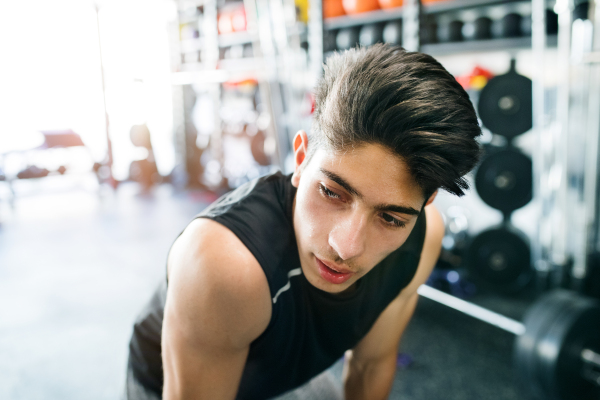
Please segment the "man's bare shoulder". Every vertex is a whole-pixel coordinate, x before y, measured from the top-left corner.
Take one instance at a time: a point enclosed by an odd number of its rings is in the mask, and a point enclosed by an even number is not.
[[[266,329],[271,317],[271,299],[267,278],[255,257],[233,232],[222,225],[210,219],[198,218],[191,223],[174,243],[169,254],[168,263],[169,290],[167,300],[175,306],[182,327],[191,333],[199,329],[206,329],[207,324],[217,329],[226,330],[232,341],[231,345],[244,345],[255,339]]]

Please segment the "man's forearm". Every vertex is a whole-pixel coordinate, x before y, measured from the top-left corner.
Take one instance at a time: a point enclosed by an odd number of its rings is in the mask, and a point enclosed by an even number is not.
[[[344,368],[344,391],[346,400],[382,400],[387,399],[390,393],[395,376],[396,366],[396,355],[392,354],[388,357],[375,361],[363,363],[353,358],[350,351],[348,351]]]

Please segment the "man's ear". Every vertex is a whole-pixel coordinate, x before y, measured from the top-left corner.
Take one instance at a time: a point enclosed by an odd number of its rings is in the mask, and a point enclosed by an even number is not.
[[[294,170],[291,181],[293,186],[298,187],[301,173],[303,169],[307,154],[308,138],[306,132],[301,129],[295,136],[293,140],[294,158],[295,165]]]
[[[429,198],[426,203],[425,206],[426,206],[432,203],[437,195],[438,191],[437,189]]]

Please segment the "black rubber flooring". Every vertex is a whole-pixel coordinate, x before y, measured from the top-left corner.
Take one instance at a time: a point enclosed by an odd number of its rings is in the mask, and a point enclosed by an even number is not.
[[[421,298],[414,316],[401,343],[401,351],[411,356],[414,360],[412,364],[397,373],[391,399],[408,400],[442,399],[449,400],[477,400],[481,399],[522,400],[526,399],[516,382],[512,361],[514,335],[491,326],[425,298]]]

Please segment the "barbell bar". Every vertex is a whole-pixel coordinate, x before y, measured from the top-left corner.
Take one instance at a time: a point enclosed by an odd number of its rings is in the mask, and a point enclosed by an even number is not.
[[[546,294],[533,304],[527,312],[523,323],[458,298],[423,284],[418,290],[419,295],[425,297],[516,335],[518,339],[515,343],[515,365],[524,388],[534,398],[548,400],[593,400],[600,399],[600,311],[600,304],[596,301],[565,290],[558,290]]]

